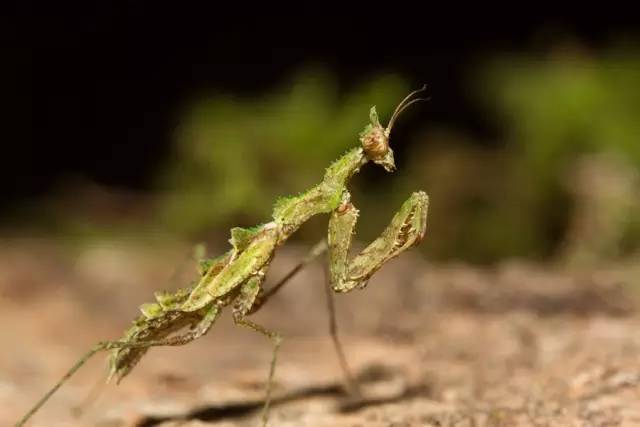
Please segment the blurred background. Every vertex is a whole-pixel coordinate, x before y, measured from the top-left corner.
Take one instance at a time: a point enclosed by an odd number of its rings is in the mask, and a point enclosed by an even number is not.
[[[298,192],[319,181],[327,164],[356,143],[370,105],[376,105],[384,119],[408,91],[428,83],[430,100],[403,115],[391,144],[398,154],[398,172],[392,176],[368,167],[352,184],[363,213],[359,230],[365,240],[374,236],[392,212],[378,207],[397,205],[414,189],[424,189],[431,195],[430,240],[422,249],[432,258],[491,263],[506,257],[567,258],[582,262],[627,255],[639,249],[638,168],[640,164],[640,53],[633,23],[583,22],[576,19],[462,20],[455,25],[430,18],[386,19],[371,27],[368,16],[339,18],[330,24],[314,15],[283,16],[275,20],[257,16],[220,17],[214,10],[106,6],[33,11],[29,38],[14,21],[4,80],[12,107],[3,155],[0,213],[5,234],[33,233],[71,237],[149,233],[185,239],[222,238],[230,226],[255,224],[268,218],[275,197]],[[300,239],[310,239],[313,233],[303,230]]]
[[[398,170],[392,174],[370,165],[351,181],[352,195],[361,212],[356,238],[361,244],[374,239],[410,192],[423,189],[431,196],[427,238],[405,264],[396,264],[386,281],[418,282],[418,270],[433,275],[431,286],[453,286],[440,302],[492,313],[522,310],[542,316],[562,307],[572,313],[635,313],[626,295],[606,286],[639,287],[640,231],[640,31],[634,19],[610,19],[594,14],[591,19],[475,16],[472,11],[448,20],[414,9],[354,15],[323,10],[292,14],[224,13],[216,7],[101,4],[79,6],[15,7],[15,18],[6,20],[2,91],[8,105],[0,170],[1,301],[34,325],[23,332],[37,336],[21,345],[38,345],[54,341],[24,309],[46,295],[75,302],[52,310],[49,316],[76,311],[126,319],[167,279],[196,242],[206,242],[213,252],[225,250],[229,227],[255,225],[269,220],[274,201],[280,196],[298,193],[319,182],[329,163],[358,143],[358,134],[367,123],[369,106],[376,105],[384,124],[403,96],[426,82],[430,99],[402,114],[391,137]],[[541,274],[555,284],[571,277],[566,299],[539,299],[540,282],[529,282],[531,294],[483,300],[497,282],[510,284]],[[411,306],[417,294],[390,297],[400,286],[387,284],[373,302],[413,313],[404,332],[413,331],[425,306]],[[318,218],[299,231],[284,259],[293,261],[326,232],[326,218]],[[14,382],[26,375],[38,393],[37,369],[5,356]],[[303,287],[290,305],[309,297],[311,291]],[[352,328],[372,321],[353,315]]]

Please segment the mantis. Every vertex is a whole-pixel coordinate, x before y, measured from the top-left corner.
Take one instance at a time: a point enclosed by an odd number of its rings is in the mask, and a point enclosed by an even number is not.
[[[297,196],[282,198],[275,203],[271,221],[252,228],[231,228],[230,250],[214,259],[202,259],[199,264],[199,277],[191,287],[171,292],[155,292],[156,302],[140,305],[141,313],[119,341],[101,341],[85,354],[17,423],[17,427],[23,426],[58,389],[66,381],[95,354],[104,351],[110,351],[109,380],[115,379],[117,383],[130,373],[151,346],[182,346],[206,334],[226,307],[231,306],[234,323],[262,334],[272,341],[273,349],[266,387],[261,426],[266,426],[268,421],[272,387],[278,353],[282,340],[280,334],[250,320],[248,316],[258,310],[303,266],[320,255],[328,253],[328,282],[330,289],[338,293],[344,293],[365,287],[372,276],[383,264],[419,243],[425,236],[428,205],[428,196],[422,191],[414,192],[401,206],[383,232],[355,257],[351,258],[349,254],[359,211],[353,204],[347,186],[350,179],[368,162],[383,167],[388,173],[395,170],[393,150],[389,146],[390,135],[396,119],[408,107],[422,99],[415,96],[425,90],[424,86],[405,97],[396,108],[387,126],[381,125],[374,105],[370,110],[369,122],[359,136],[360,145],[348,151],[328,167],[320,183]],[[294,270],[267,292],[262,286],[268,269],[277,249],[309,219],[317,214],[329,214],[328,239],[314,246],[310,253]],[[337,337],[332,302],[328,305],[332,313],[331,331],[348,385],[352,383]]]

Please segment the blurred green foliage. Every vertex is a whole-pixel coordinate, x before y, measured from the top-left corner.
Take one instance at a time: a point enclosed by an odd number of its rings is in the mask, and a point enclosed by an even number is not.
[[[470,80],[486,110],[493,114],[497,126],[503,134],[493,148],[484,148],[469,136],[455,129],[430,130],[414,157],[407,175],[425,182],[432,199],[429,246],[436,256],[488,262],[515,256],[526,257],[574,256],[562,251],[593,252],[586,259],[605,258],[626,251],[639,250],[637,225],[640,221],[640,191],[636,178],[640,168],[640,55],[632,51],[618,51],[600,56],[590,56],[579,51],[563,49],[543,58],[505,56],[485,64]],[[593,164],[588,174],[581,173],[585,157]]]
[[[314,69],[300,74],[290,86],[273,93],[245,99],[218,94],[203,97],[190,107],[176,133],[175,151],[160,184],[166,191],[161,198],[160,209],[163,226],[175,232],[189,234],[241,224],[248,225],[266,220],[270,217],[273,204],[277,197],[297,193],[318,182],[322,178],[325,168],[345,151],[358,144],[358,134],[368,122],[368,113],[371,105],[376,105],[383,118],[387,117],[399,101],[408,92],[408,87],[400,78],[390,75],[379,76],[368,81],[347,94],[341,95],[335,82],[325,73]]]
[[[585,212],[569,212],[567,219],[562,217],[563,207],[586,209],[578,200],[579,195],[569,185],[579,171],[579,164],[585,156],[601,154],[600,158],[614,157],[635,170],[640,170],[640,56],[629,51],[619,51],[600,56],[590,56],[579,49],[569,47],[557,51],[547,59],[508,58],[494,62],[488,66],[481,83],[487,100],[494,102],[500,119],[506,124],[510,154],[511,205],[515,208],[510,214],[520,218],[519,227],[509,231],[520,236],[528,236],[531,246],[524,249],[529,253],[544,253],[554,248],[553,235],[545,230],[555,232],[564,239],[562,221],[573,222]],[[620,201],[610,198],[600,197],[608,206],[591,205],[590,209],[604,211],[626,211],[622,218],[604,215],[602,221],[616,221],[618,225],[608,227],[612,233],[624,236],[636,213],[631,208],[612,206],[613,204],[624,205],[639,194],[630,189]],[[616,190],[620,190],[624,183],[618,183]],[[608,240],[610,236],[602,235],[601,239]],[[591,191],[596,191],[595,185],[591,185]],[[613,193],[613,189],[601,189]]]
[[[614,151],[621,154],[636,166],[640,167],[640,55],[616,54],[598,57],[567,53],[544,60],[514,58],[498,61],[489,65],[481,82],[488,100],[494,101],[500,117],[506,121],[513,141],[522,153],[520,167],[528,169],[532,178],[542,182],[547,180],[567,161],[582,153],[602,151]]]

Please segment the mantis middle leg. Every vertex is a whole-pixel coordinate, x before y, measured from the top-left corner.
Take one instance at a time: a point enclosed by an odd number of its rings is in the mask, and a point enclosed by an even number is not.
[[[329,278],[329,274],[326,263],[324,269],[325,274],[324,283],[327,301],[327,308],[329,316],[329,330],[332,340],[340,365],[343,374],[345,387],[348,392],[356,397],[360,395],[358,387],[352,376],[338,336],[335,307],[331,290]],[[301,270],[311,262],[320,256],[326,253],[328,248],[326,240],[322,240],[312,247],[309,253],[291,270],[277,283],[266,292],[260,290],[248,314],[256,312],[269,298],[275,294]]]
[[[244,326],[264,335],[273,342],[273,349],[265,395],[265,401],[262,414],[262,426],[266,427],[268,420],[271,401],[272,386],[277,360],[278,351],[281,345],[282,339],[279,333],[272,331],[246,318],[251,309],[256,298],[261,289],[261,285],[264,280],[264,271],[261,270],[245,282],[242,286],[239,293],[234,302],[233,313],[234,322],[239,325]]]

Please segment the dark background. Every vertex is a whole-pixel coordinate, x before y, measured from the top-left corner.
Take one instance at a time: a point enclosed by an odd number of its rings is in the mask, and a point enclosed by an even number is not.
[[[61,177],[73,175],[104,185],[144,191],[160,162],[167,154],[172,130],[181,107],[203,89],[217,89],[241,95],[256,95],[287,79],[303,65],[320,63],[335,73],[342,88],[348,88],[366,76],[380,71],[395,70],[414,80],[415,86],[428,82],[433,101],[424,107],[423,120],[452,124],[475,135],[478,142],[490,144],[499,131],[474,104],[462,83],[470,62],[498,51],[528,52],[544,48],[548,40],[564,36],[575,38],[593,49],[634,29],[633,20],[608,20],[596,15],[591,19],[503,17],[497,14],[482,17],[466,10],[464,16],[439,17],[413,7],[390,14],[382,10],[369,14],[323,13],[281,14],[273,11],[252,15],[222,12],[216,5],[197,8],[176,4],[172,8],[148,4],[54,5],[45,7],[21,4],[6,19],[3,91],[9,112],[4,134],[0,188],[0,215],[11,211],[14,206],[49,191]],[[412,120],[406,121],[399,132],[411,132]]]

